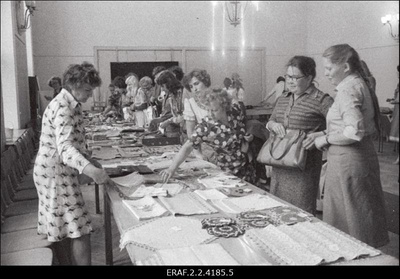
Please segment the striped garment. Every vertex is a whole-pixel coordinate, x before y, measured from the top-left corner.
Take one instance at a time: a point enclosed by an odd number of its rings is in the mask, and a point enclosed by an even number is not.
[[[307,132],[312,130],[319,131],[326,129],[326,122],[325,117],[334,100],[327,94],[322,92],[313,85],[312,85],[295,101],[291,92],[284,92],[280,98],[278,98],[275,108],[269,120],[274,122],[281,123],[288,129],[299,129]]]

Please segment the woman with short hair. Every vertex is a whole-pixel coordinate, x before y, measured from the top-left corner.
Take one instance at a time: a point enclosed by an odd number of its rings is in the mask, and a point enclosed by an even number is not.
[[[226,91],[222,89],[206,89],[204,93],[203,101],[208,111],[208,116],[203,119],[200,123],[196,125],[193,134],[186,142],[175,157],[170,167],[160,173],[164,182],[167,182],[175,172],[179,166],[189,155],[193,149],[197,149],[204,143],[211,147],[215,151],[216,157],[216,164],[223,170],[231,173],[252,183],[255,176],[255,170],[252,164],[248,162],[247,154],[241,150],[243,142],[249,139],[251,136],[246,134],[245,123],[245,117],[238,104],[232,104],[232,99]]]
[[[85,205],[80,186],[93,181],[98,184],[103,184],[111,181],[107,174],[95,160],[91,159],[86,146],[81,103],[85,103],[93,94],[93,90],[101,85],[101,79],[97,70],[88,62],[69,66],[63,76],[65,88],[52,100],[44,112],[43,117],[39,149],[34,165],[33,176],[39,199],[38,222],[38,234],[44,234],[50,242],[54,243],[55,252],[61,264],[91,265],[91,257],[90,234],[93,230],[90,215]]]

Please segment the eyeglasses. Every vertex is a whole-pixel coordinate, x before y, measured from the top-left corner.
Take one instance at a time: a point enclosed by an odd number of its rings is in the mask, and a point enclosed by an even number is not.
[[[300,79],[305,77],[307,76],[302,76],[298,77],[300,76],[294,76],[286,75],[284,76],[286,81],[287,81],[291,80],[296,82]]]

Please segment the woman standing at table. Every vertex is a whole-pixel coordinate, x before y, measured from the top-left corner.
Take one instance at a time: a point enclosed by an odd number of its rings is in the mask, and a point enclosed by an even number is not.
[[[184,77],[189,83],[190,91],[187,92],[188,96],[183,96],[183,101],[184,107],[183,116],[185,121],[187,134],[188,138],[193,134],[194,128],[196,124],[201,123],[204,118],[208,115],[207,109],[203,102],[205,90],[211,86],[211,79],[209,75],[206,70],[200,69],[194,69]],[[195,155],[199,158],[203,158],[203,156],[200,147],[194,151]]]
[[[224,171],[230,172],[239,177],[253,184],[256,175],[254,166],[248,160],[247,154],[241,150],[244,141],[250,141],[252,136],[246,134],[245,121],[245,117],[243,111],[238,104],[232,104],[232,99],[225,90],[217,89],[207,89],[204,93],[203,100],[208,112],[208,116],[195,126],[194,131],[175,157],[170,167],[160,173],[164,182],[167,182],[181,164],[194,149],[198,149],[204,143],[210,146],[216,152],[216,164]]]
[[[380,179],[380,168],[372,137],[379,129],[379,118],[380,114],[378,101],[374,91],[369,85],[362,69],[358,53],[348,44],[330,46],[323,54],[323,59],[325,75],[336,88],[337,93],[334,102],[327,115],[327,135],[322,136],[315,139],[315,145],[319,150],[328,149],[327,160],[327,165],[323,209],[323,221],[374,247],[384,246],[389,241],[386,223],[386,215],[382,187]]]
[[[52,87],[53,89],[53,97],[45,96],[46,100],[50,101],[54,98],[61,92],[62,88],[62,82],[60,77],[54,76],[50,78],[48,82],[48,86]]]
[[[271,184],[270,192],[276,196],[312,214],[316,214],[316,204],[319,186],[319,182],[322,163],[322,152],[316,149],[311,139],[324,132],[326,122],[325,118],[329,108],[334,100],[327,94],[316,88],[313,82],[316,76],[316,66],[315,62],[311,57],[301,56],[295,56],[289,60],[285,77],[287,89],[278,100],[269,121],[266,126],[269,131],[282,137],[286,134],[286,129],[293,129],[305,131],[305,133],[318,132],[310,135],[310,142],[305,141],[305,148],[309,149],[307,155],[305,170],[291,169],[276,167],[272,167]]]
[[[85,62],[81,65],[77,64],[69,66],[63,76],[65,88],[52,100],[46,109],[43,116],[40,144],[34,167],[33,178],[39,195],[38,233],[47,236],[48,241],[53,242],[60,264],[91,265],[91,257],[90,234],[93,230],[91,223],[91,219],[81,192],[80,185],[93,181],[99,184],[103,184],[109,182],[109,177],[96,161],[89,157],[85,141],[81,103],[86,102],[93,94],[93,90],[102,83],[98,73],[91,64]]]

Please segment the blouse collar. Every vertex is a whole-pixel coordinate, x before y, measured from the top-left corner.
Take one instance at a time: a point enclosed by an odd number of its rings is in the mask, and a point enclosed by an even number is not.
[[[337,91],[341,91],[344,87],[346,87],[349,82],[350,82],[354,79],[358,77],[358,75],[353,73],[354,74],[350,74],[346,77],[337,85],[335,90]]]

